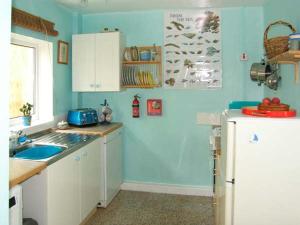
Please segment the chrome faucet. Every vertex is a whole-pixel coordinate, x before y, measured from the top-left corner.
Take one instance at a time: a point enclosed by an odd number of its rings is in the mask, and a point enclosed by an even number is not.
[[[26,134],[21,130],[17,131],[11,131],[11,134],[9,140],[9,148],[11,149],[15,149],[28,143],[30,143],[33,141],[29,138],[28,138]]]

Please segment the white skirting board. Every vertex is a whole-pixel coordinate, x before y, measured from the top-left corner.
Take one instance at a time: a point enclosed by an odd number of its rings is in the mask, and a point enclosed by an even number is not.
[[[178,185],[168,184],[152,183],[132,182],[124,182],[121,186],[121,190],[135,191],[148,192],[156,193],[175,194],[183,195],[202,196],[209,196],[209,197],[213,196],[213,191],[212,187],[208,186],[198,186]]]

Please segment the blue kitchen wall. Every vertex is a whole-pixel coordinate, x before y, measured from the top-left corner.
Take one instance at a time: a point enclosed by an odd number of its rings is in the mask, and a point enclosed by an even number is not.
[[[199,186],[210,186],[212,182],[212,157],[209,147],[209,140],[210,126],[200,126],[196,124],[196,112],[220,112],[225,109],[231,100],[257,100],[263,97],[263,89],[256,86],[249,78],[249,69],[252,62],[259,61],[262,55],[262,45],[263,11],[262,7],[251,7],[249,8],[226,8],[221,10],[222,22],[223,82],[223,88],[215,90],[168,90],[161,88],[151,90],[137,89],[130,89],[117,93],[84,93],[79,95],[79,106],[99,108],[102,102],[107,99],[114,112],[114,121],[120,121],[124,123],[124,177],[125,181],[147,182]],[[163,25],[164,11],[144,11],[140,12],[109,13],[82,15],[82,33],[101,32],[105,27],[112,28],[118,28],[125,34],[127,41],[127,46],[135,45],[139,46],[156,44],[163,45]],[[150,98],[161,98],[163,102],[163,117],[150,117],[146,115],[146,100]],[[131,106],[133,97],[137,92],[141,97],[141,118],[135,120],[131,116]],[[242,52],[246,52],[249,56],[249,62],[241,62],[239,58]]]
[[[273,0],[264,5],[264,14],[265,26],[274,21],[281,19],[289,22],[296,26],[298,33],[300,30],[300,12],[299,14],[300,1],[290,0],[283,1],[277,0]],[[265,96],[270,97],[277,96],[281,98],[283,102],[289,104],[294,108],[300,111],[300,102],[298,96],[300,96],[300,84],[295,84],[294,79],[294,66],[290,65],[281,65],[281,71],[282,81],[280,86],[277,91],[273,91],[265,87]],[[290,30],[282,27],[278,27],[273,29],[271,33],[271,37],[278,35],[286,35],[292,32]]]
[[[58,115],[65,114],[72,106],[72,90],[71,86],[72,82],[71,67],[71,39],[73,32],[73,13],[69,11],[64,8],[60,7],[52,0],[13,0],[13,6],[19,9],[23,10],[51,21],[55,23],[55,29],[60,32],[58,37],[49,36],[48,39],[49,41],[53,42],[53,75],[54,95],[53,99],[54,103],[54,115]],[[69,64],[67,65],[57,63],[57,41],[59,40],[68,41],[70,49],[69,54]],[[33,32],[29,30],[14,26],[12,26],[12,32],[13,32],[36,38],[41,39],[47,40],[46,36],[41,33]]]

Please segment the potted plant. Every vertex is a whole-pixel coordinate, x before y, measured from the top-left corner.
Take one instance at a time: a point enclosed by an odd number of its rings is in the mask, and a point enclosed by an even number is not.
[[[22,116],[23,121],[23,125],[26,126],[30,126],[31,124],[31,120],[32,116],[31,115],[31,111],[33,107],[33,105],[27,102],[27,103],[22,106],[19,110],[23,113],[23,118]]]

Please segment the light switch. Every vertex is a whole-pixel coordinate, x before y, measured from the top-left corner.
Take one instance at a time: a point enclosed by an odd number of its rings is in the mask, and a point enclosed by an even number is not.
[[[240,60],[243,61],[248,61],[248,54],[246,53],[242,53],[240,56]]]

